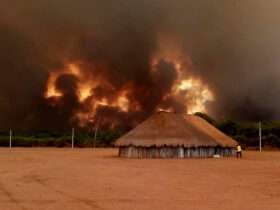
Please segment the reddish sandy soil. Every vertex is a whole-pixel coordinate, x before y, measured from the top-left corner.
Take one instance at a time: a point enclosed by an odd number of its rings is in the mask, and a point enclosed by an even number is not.
[[[212,209],[231,210],[247,210],[251,209],[258,210],[280,210],[280,152],[265,152],[261,154],[256,152],[246,152],[242,161],[234,158],[226,159],[200,159],[178,160],[133,160],[117,158],[117,150],[113,149],[19,149],[0,149],[0,210],[85,210],[89,209],[140,210],[168,210],[184,209],[193,210],[208,210]]]

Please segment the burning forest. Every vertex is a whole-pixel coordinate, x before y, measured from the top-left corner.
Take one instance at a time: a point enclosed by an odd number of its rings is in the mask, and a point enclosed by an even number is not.
[[[117,126],[133,125],[144,119],[153,113],[159,111],[166,111],[192,114],[196,112],[207,112],[206,105],[214,100],[214,95],[205,83],[198,77],[193,76],[192,64],[190,60],[179,54],[171,54],[177,51],[170,50],[166,50],[170,55],[164,53],[161,50],[151,57],[146,67],[147,71],[143,80],[137,79],[139,72],[132,72],[131,78],[121,81],[117,79],[123,77],[121,73],[112,79],[109,72],[113,70],[103,62],[86,62],[82,60],[67,63],[60,69],[49,72],[44,98],[47,104],[54,107],[58,107],[63,104],[66,100],[71,98],[76,106],[71,115],[71,121],[76,122],[81,127],[89,125],[99,123],[103,126],[113,128]],[[59,108],[63,109],[63,106]]]
[[[253,5],[248,1],[238,4],[234,2],[223,3],[218,0],[189,2],[181,1],[172,2],[166,1],[114,1],[104,2],[87,0],[82,3],[74,1],[52,1],[41,0],[30,2],[29,7],[20,0],[13,3],[4,2],[0,10],[0,41],[1,45],[0,60],[1,67],[0,90],[0,126],[4,129],[11,127],[27,129],[62,129],[70,126],[91,127],[97,124],[106,128],[131,128],[152,114],[160,110],[182,113],[204,112],[218,118],[253,119],[274,119],[280,116],[277,106],[280,87],[275,80],[279,74],[276,57],[278,51],[270,35],[280,33],[274,28],[269,34],[259,30],[263,27],[270,28],[266,21],[274,18],[264,12],[267,16],[260,16],[258,11],[264,8],[262,3]],[[245,13],[247,7],[254,7],[254,11],[250,14]],[[243,25],[237,24],[240,18],[244,18]],[[249,39],[253,33],[256,40]],[[270,14],[278,13],[270,9]],[[279,8],[278,2],[274,7]]]

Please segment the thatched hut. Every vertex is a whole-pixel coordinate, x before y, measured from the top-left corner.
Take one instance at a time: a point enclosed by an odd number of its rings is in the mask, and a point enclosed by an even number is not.
[[[119,147],[119,156],[133,158],[183,158],[196,157],[200,158],[213,157],[213,155],[228,156],[234,155],[234,149],[238,143],[220,131],[203,119],[193,115],[186,115],[163,112],[158,112],[125,135],[119,139],[117,141],[115,145]]]

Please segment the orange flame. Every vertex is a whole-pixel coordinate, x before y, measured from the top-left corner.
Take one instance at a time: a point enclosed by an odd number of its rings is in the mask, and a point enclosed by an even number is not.
[[[212,92],[210,91],[206,85],[201,82],[201,80],[197,79],[190,78],[190,79],[180,81],[180,83],[174,86],[174,94],[181,94],[185,95],[186,105],[188,109],[188,114],[193,114],[197,112],[207,112],[206,103],[214,100],[214,96]]]
[[[64,74],[74,75],[78,80],[77,89],[78,87],[77,93],[80,103],[82,103],[86,100],[93,95],[92,90],[99,85],[99,81],[93,79],[82,73],[85,72],[81,70],[78,64],[72,63],[66,65],[65,69],[58,71],[51,72],[48,79],[45,94],[45,98],[53,98],[51,97],[59,98],[64,95],[56,89],[56,82],[59,77]],[[86,112],[84,111],[79,111],[74,118],[76,118],[80,121],[80,125],[84,125],[94,117],[96,113],[97,108],[101,106],[105,106],[115,108],[117,108],[123,112],[128,112],[130,109],[130,102],[127,96],[128,92],[127,90],[122,90],[124,91],[119,92],[117,96],[114,100],[110,100],[106,98],[99,99],[95,99],[91,101],[91,107],[88,108]]]
[[[175,70],[178,76],[177,80],[173,86],[172,91],[169,95],[178,100],[183,102],[186,106],[188,114],[193,114],[197,112],[201,112],[208,113],[207,104],[215,100],[214,94],[210,89],[200,78],[193,76],[193,70],[192,63],[190,58],[182,54],[178,43],[174,43],[173,40],[164,39],[163,40],[161,36],[159,46],[159,50],[154,56],[151,63],[152,69],[156,69],[153,67],[158,64],[159,60],[164,60],[168,62],[173,63]],[[158,110],[173,111],[170,108],[166,109],[158,108]]]
[[[77,77],[79,81],[78,86],[78,93],[80,101],[84,101],[85,99],[91,95],[92,81],[90,81],[87,79],[85,79],[85,76],[81,73],[83,72],[79,69],[78,65],[72,63],[68,65],[67,65],[65,69],[58,71],[51,72],[48,79],[47,84],[45,95],[46,98],[57,97],[61,97],[62,95],[62,93],[57,90],[55,84],[58,78],[63,74],[69,74],[73,75]]]
[[[114,108],[122,112],[138,111],[142,108],[134,101],[130,101],[129,97],[133,90],[133,88],[126,84],[120,89],[116,90],[109,84],[101,78],[94,78],[90,75],[86,74],[87,71],[83,71],[84,66],[80,63],[68,63],[62,70],[54,71],[50,73],[46,88],[45,95],[46,98],[50,98],[54,97],[60,99],[64,95],[56,87],[56,82],[59,77],[64,74],[74,75],[77,79],[77,95],[82,108],[73,117],[79,121],[81,126],[83,126],[95,119],[98,108],[103,107]],[[192,114],[196,112],[203,112],[207,113],[207,104],[215,99],[214,95],[208,85],[203,82],[201,78],[193,75],[192,64],[190,58],[182,55],[179,48],[174,44],[167,42],[162,42],[160,45],[159,51],[155,54],[151,60],[151,71],[156,71],[156,66],[161,59],[173,64],[177,77],[170,92],[166,94],[164,100],[170,97],[175,100],[176,100],[181,104],[185,104],[186,109],[188,114]],[[95,93],[94,90],[102,83],[103,85],[107,86],[114,91],[115,97],[105,97],[101,98],[95,97]],[[169,112],[174,111],[172,107],[162,107],[159,104],[158,111],[167,111]]]
[[[55,83],[59,75],[60,74],[54,73],[52,73],[52,75],[51,73],[47,82],[47,89],[45,93],[45,97],[47,98],[56,97],[61,97],[62,95],[62,93],[57,90],[55,86]]]

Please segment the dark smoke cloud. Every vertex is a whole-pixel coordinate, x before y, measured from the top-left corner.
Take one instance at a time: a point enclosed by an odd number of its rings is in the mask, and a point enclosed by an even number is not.
[[[136,123],[154,112],[159,103],[164,107],[171,107],[184,113],[186,108],[170,97],[163,99],[165,93],[169,91],[177,76],[174,72],[174,64],[162,61],[158,64],[156,73],[150,71],[150,59],[158,47],[158,34],[166,34],[183,48],[183,54],[190,57],[193,63],[194,73],[203,79],[213,90],[217,100],[209,105],[210,113],[219,118],[234,118],[248,120],[255,119],[275,119],[280,117],[279,105],[280,87],[278,80],[280,75],[278,57],[280,50],[278,43],[280,32],[280,16],[278,12],[280,4],[277,0],[262,1],[258,0],[229,1],[209,0],[186,1],[150,0],[139,1],[135,0],[81,1],[67,0],[31,0],[27,2],[16,0],[9,2],[4,0],[1,4],[0,13],[0,114],[0,128],[16,127],[21,128],[66,128],[75,122],[71,116],[78,109],[88,109],[87,104],[80,105],[75,91],[78,79],[71,75],[62,75],[57,82],[58,89],[65,94],[61,100],[44,98],[44,92],[49,72],[65,68],[65,61],[83,61],[84,68],[88,76],[101,79],[108,85],[102,85],[94,90],[94,98],[101,98],[105,95],[114,101],[115,94],[128,84],[134,89],[129,95],[129,99],[136,102],[145,111],[126,114],[113,108],[101,107],[97,112],[106,119],[123,124]]]

